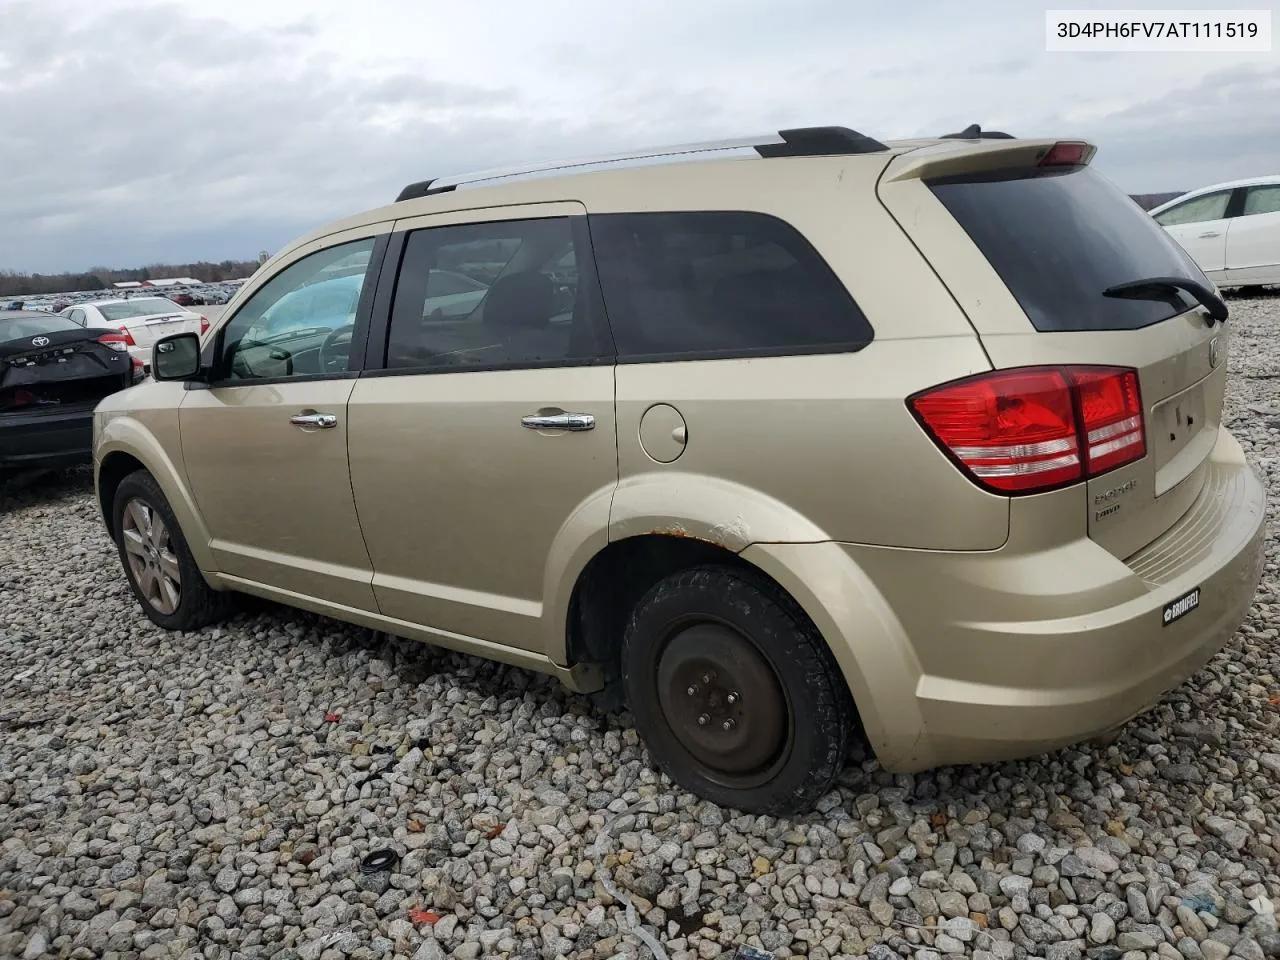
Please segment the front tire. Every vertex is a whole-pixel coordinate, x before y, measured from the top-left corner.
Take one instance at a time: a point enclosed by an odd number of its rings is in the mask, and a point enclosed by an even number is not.
[[[718,804],[756,814],[797,815],[811,811],[817,800],[831,788],[842,768],[855,713],[845,682],[825,642],[794,601],[764,577],[749,571],[708,565],[681,572],[658,582],[636,606],[623,638],[622,684],[639,732],[661,770],[682,787]]]
[[[174,514],[153,476],[144,469],[128,475],[120,484],[114,498],[112,519],[117,547],[131,590],[150,620],[167,630],[193,630],[224,619],[231,610],[233,599],[228,593],[212,590],[200,572]]]

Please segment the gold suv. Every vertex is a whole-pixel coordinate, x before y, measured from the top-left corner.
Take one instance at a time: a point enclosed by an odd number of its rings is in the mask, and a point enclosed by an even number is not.
[[[1083,142],[1017,139],[972,128],[946,138],[886,143],[837,126],[411,183],[394,203],[329,225],[291,245],[260,269],[206,334],[180,333],[154,345],[153,380],[103,400],[95,414],[96,493],[131,586],[148,617],[163,627],[189,631],[223,616],[235,591],[555,675],[573,689],[625,701],[658,766],[687,789],[730,807],[769,813],[801,812],[832,786],[859,725],[886,769],[901,771],[1026,755],[1110,731],[1204,665],[1243,620],[1260,574],[1265,492],[1221,421],[1230,325],[1215,287],[1151,218],[1089,165],[1095,148]]]

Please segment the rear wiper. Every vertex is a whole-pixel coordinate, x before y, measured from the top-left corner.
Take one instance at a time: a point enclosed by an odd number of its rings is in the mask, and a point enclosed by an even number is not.
[[[1189,278],[1168,276],[1147,278],[1114,285],[1103,291],[1103,296],[1132,299],[1169,300],[1171,294],[1181,290],[1188,293],[1207,309],[1212,321],[1225,322],[1229,313],[1226,303],[1209,287]]]

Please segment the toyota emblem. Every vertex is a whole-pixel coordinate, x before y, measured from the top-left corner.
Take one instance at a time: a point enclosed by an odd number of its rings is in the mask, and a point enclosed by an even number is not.
[[[49,345],[51,341],[48,337],[42,336],[35,336],[31,342],[34,347],[41,347]]]

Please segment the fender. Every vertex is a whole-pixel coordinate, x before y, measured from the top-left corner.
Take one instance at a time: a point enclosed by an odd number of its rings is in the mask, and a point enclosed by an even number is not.
[[[96,416],[101,418],[101,426],[96,438],[94,456],[95,492],[99,492],[99,473],[102,465],[111,454],[118,452],[130,455],[141,463],[155,478],[174,513],[198,567],[207,576],[217,572],[218,568],[209,546],[211,537],[196,504],[189,494],[185,480],[185,473],[169,456],[164,446],[147,426],[134,416],[99,412]],[[177,442],[177,406],[170,411],[154,411],[172,413],[175,446]]]
[[[550,549],[544,573],[543,608],[544,649],[552,661],[562,666],[568,664],[567,627],[572,591],[587,564],[611,542],[648,534],[698,539],[739,554],[755,541],[816,542],[830,539],[819,528],[781,502],[741,484],[702,474],[664,472],[636,476],[594,492],[563,525]]]
[[[774,498],[722,478],[686,473],[662,473],[627,478],[613,490],[599,490],[562,527],[549,556],[544,582],[544,624],[547,655],[558,665],[567,665],[567,620],[573,587],[591,559],[610,542],[651,534],[699,539],[736,553],[781,585],[810,617],[826,641],[857,704],[868,739],[884,766],[910,765],[923,732],[923,720],[917,704],[916,687],[921,669],[901,624],[875,586],[843,547],[808,519]]]
[[[775,580],[805,611],[827,643],[854,698],[866,736],[882,766],[891,771],[898,769],[920,770],[917,753],[926,728],[916,693],[922,669],[903,627],[883,596],[840,543],[830,541],[822,543],[756,543],[741,553],[742,558]]]

